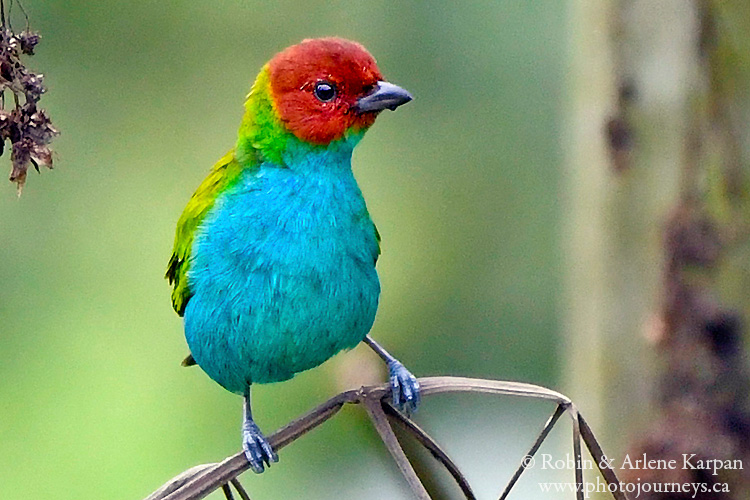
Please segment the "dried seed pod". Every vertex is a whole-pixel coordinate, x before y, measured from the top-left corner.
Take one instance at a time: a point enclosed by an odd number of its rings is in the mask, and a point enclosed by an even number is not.
[[[38,33],[32,32],[28,30],[23,30],[17,37],[21,47],[22,52],[27,55],[33,55],[35,46],[37,45],[40,39],[40,35]]]
[[[11,144],[11,160],[12,166],[10,181],[17,183],[19,195],[26,179],[28,167],[31,163],[38,172],[40,165],[52,168],[53,161],[49,143],[60,133],[52,124],[45,110],[38,108],[37,103],[46,90],[43,83],[43,75],[29,71],[21,59],[21,54],[32,55],[40,39],[39,35],[27,29],[16,35],[8,26],[3,25],[0,29],[0,156],[5,151],[5,140]],[[13,107],[5,106],[11,102]]]

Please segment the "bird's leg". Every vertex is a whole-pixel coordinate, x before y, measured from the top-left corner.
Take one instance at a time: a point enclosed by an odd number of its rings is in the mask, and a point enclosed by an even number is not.
[[[364,340],[386,363],[389,369],[390,383],[392,390],[392,397],[394,405],[400,410],[405,410],[407,414],[416,410],[420,400],[419,384],[416,378],[395,358],[391,355],[380,345],[367,334]]]
[[[278,457],[265,437],[262,433],[257,425],[252,418],[250,399],[250,389],[249,386],[244,397],[242,434],[243,440],[243,449],[253,471],[257,473],[262,473],[266,465],[270,466],[271,462],[278,462]]]

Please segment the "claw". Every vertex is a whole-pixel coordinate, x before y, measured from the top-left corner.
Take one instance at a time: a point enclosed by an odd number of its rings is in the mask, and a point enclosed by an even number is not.
[[[392,398],[394,406],[398,409],[404,411],[408,414],[416,411],[420,401],[419,384],[416,378],[398,361],[389,362],[390,381],[392,392]]]
[[[400,409],[401,407],[401,384],[399,378],[395,375],[390,376],[390,382],[392,390],[392,399],[395,406]]]
[[[255,423],[251,421],[244,424],[243,429],[243,449],[252,469],[256,473],[262,473],[265,469],[265,465],[270,467],[271,463],[278,462],[278,455],[275,453],[265,437]]]

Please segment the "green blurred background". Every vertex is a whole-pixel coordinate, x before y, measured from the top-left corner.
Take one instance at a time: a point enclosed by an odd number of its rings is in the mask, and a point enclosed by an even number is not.
[[[541,0],[532,2],[238,1],[24,1],[33,26],[44,37],[29,67],[44,73],[49,91],[42,101],[62,135],[52,144],[57,154],[55,170],[31,174],[20,200],[10,182],[0,186],[0,498],[139,499],[189,466],[220,459],[239,450],[241,402],[196,370],[178,366],[186,352],[181,320],[172,310],[164,274],[179,213],[211,165],[234,144],[244,97],[261,65],[280,49],[309,37],[336,35],[360,41],[375,55],[386,77],[413,92],[415,101],[393,113],[384,113],[354,155],[354,170],[383,238],[383,255],[378,265],[384,291],[373,335],[418,375],[448,374],[520,380],[558,386],[560,255],[558,248],[561,99],[563,89],[565,1]],[[359,409],[353,408],[281,452],[281,463],[262,476],[246,474],[242,479],[253,498],[399,497],[409,492]],[[426,401],[417,418],[466,469],[480,496],[496,495],[550,410],[549,405],[506,399],[443,396]],[[255,388],[255,414],[268,433],[333,394],[355,384],[378,364],[373,354],[360,347],[286,383]],[[519,484],[527,497],[539,493],[532,475]],[[8,155],[1,162],[10,171]]]

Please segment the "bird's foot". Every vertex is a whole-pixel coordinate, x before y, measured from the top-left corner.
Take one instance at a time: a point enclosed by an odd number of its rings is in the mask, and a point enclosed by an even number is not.
[[[416,411],[420,401],[420,388],[417,379],[399,362],[394,360],[388,364],[393,403],[396,408],[403,411],[408,415]]]
[[[245,422],[243,426],[243,449],[252,469],[256,473],[262,473],[266,465],[270,467],[271,463],[278,462],[278,456],[274,451],[266,438],[255,423],[251,420]]]

